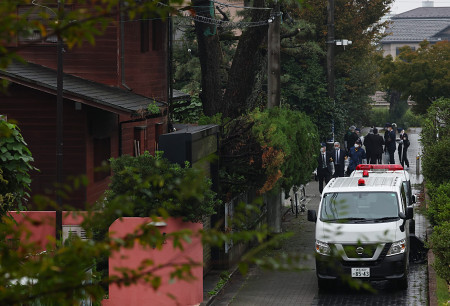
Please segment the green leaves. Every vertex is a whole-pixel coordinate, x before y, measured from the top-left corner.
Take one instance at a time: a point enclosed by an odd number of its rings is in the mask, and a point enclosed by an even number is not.
[[[0,216],[5,215],[7,211],[16,208],[21,207],[26,200],[31,182],[29,171],[38,170],[31,164],[34,160],[18,128],[15,124],[9,123],[0,119],[0,131],[4,131],[0,135],[0,195],[2,195],[0,202]]]

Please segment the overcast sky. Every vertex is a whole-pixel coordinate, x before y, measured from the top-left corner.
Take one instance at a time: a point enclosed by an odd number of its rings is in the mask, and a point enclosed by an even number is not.
[[[421,7],[422,5],[423,0],[395,0],[392,7],[391,11],[393,14],[397,14],[414,9],[415,8]],[[430,2],[434,2],[434,7],[450,7],[450,0],[436,0]]]

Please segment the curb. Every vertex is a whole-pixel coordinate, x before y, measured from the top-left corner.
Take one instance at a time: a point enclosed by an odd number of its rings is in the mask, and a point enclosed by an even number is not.
[[[228,286],[238,270],[238,266],[237,265],[233,267],[231,272],[227,280],[224,284],[217,292],[217,293],[209,297],[208,300],[205,300],[201,303],[198,305],[205,306],[209,306],[215,300],[217,296],[223,292]]]

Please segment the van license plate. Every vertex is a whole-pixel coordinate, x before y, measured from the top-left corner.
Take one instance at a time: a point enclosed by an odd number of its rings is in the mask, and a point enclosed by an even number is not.
[[[370,268],[352,268],[351,271],[352,277],[370,277]]]

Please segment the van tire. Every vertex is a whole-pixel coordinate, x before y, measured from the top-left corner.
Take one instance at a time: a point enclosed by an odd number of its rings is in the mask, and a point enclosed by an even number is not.
[[[411,219],[409,225],[409,233],[414,235],[415,233],[415,220],[413,219]]]
[[[395,288],[399,290],[406,290],[408,287],[408,278],[406,277],[404,277],[393,281],[394,283]]]
[[[319,290],[323,291],[327,291],[328,290],[332,287],[331,284],[331,280],[326,279],[318,278],[318,286]]]

